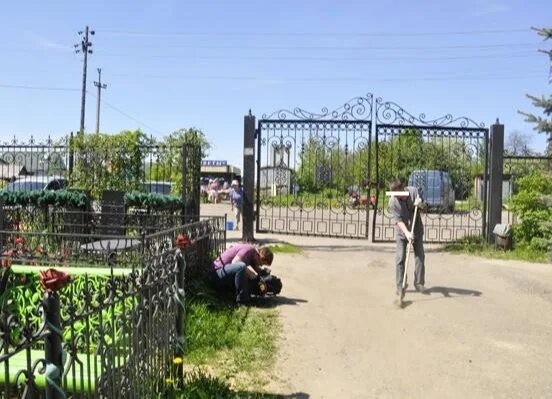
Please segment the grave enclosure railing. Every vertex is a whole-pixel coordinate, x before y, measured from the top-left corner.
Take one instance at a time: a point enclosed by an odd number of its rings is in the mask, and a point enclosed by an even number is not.
[[[49,398],[143,398],[160,396],[170,384],[182,382],[182,356],[184,352],[185,280],[225,247],[225,217],[198,218],[197,222],[183,224],[180,216],[124,215],[118,225],[101,224],[117,215],[62,212],[49,214],[47,227],[21,223],[21,210],[3,209],[3,220],[0,238],[2,244],[0,284],[0,398]]]

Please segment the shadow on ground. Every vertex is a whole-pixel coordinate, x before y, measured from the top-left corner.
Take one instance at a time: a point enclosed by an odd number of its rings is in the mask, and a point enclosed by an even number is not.
[[[424,292],[427,294],[437,293],[443,295],[443,297],[460,296],[481,296],[482,292],[475,290],[456,288],[436,286],[429,288]]]
[[[291,298],[283,296],[278,295],[276,296],[262,297],[256,298],[256,306],[262,308],[274,308],[278,306],[285,305],[296,305],[300,303],[307,303],[308,301],[303,299],[297,298]]]
[[[238,392],[236,398],[236,399],[241,398],[246,399],[309,399],[310,395],[306,393],[302,392],[297,392],[297,393],[278,395],[280,394],[268,394],[258,393]]]
[[[395,253],[396,250],[394,242],[370,243],[355,245],[350,245],[344,242],[341,244],[297,244],[291,239],[283,240],[275,238],[263,238],[254,242],[253,244],[261,245],[276,244],[291,244],[296,246],[305,251],[338,252],[348,252],[371,251],[390,253]],[[424,244],[425,248],[424,249],[425,253],[433,253],[446,252],[445,246]],[[244,242],[239,238],[227,238],[227,244],[230,246]]]

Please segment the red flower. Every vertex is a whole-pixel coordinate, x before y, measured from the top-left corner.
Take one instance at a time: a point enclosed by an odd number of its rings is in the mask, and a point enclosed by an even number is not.
[[[191,243],[191,242],[187,236],[182,234],[179,234],[176,241],[176,246],[181,249],[183,249],[190,245]]]
[[[70,277],[67,273],[63,272],[51,268],[40,272],[40,286],[47,291],[57,291],[63,288],[68,285],[71,281]]]
[[[24,245],[25,241],[23,237],[19,237],[15,239],[15,246],[17,247],[19,245]]]

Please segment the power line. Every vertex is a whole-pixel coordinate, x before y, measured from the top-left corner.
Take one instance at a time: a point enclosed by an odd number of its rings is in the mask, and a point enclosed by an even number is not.
[[[432,32],[418,32],[402,33],[380,32],[209,32],[205,31],[201,32],[186,31],[178,32],[158,32],[136,31],[102,30],[102,35],[123,36],[161,37],[176,36],[249,36],[253,37],[258,36],[334,36],[338,37],[345,36],[369,36],[388,37],[421,36],[441,36],[464,35],[499,34],[500,33],[511,33],[530,32],[530,28],[519,28],[517,29],[472,30],[464,31]]]
[[[528,43],[502,43],[471,45],[450,45],[428,46],[322,46],[300,45],[296,46],[280,45],[186,45],[171,45],[175,48],[186,49],[202,49],[222,50],[226,49],[237,50],[331,50],[341,50],[345,51],[354,50],[417,50],[437,50],[460,49],[484,49],[501,48],[524,47],[534,46],[535,48],[541,45],[541,43],[534,42]],[[35,53],[36,49],[14,48],[0,48],[0,51],[8,53]],[[158,48],[158,44],[149,46],[141,44],[138,48]],[[52,56],[65,56],[64,52],[55,54],[49,54]]]
[[[46,91],[78,91],[81,89],[73,88],[58,87],[40,86],[17,85],[5,84],[0,84],[0,88],[15,89],[33,90]]]
[[[494,80],[523,79],[539,77],[544,74],[535,72],[534,74],[525,73],[521,75],[496,76],[493,72],[486,75],[463,75],[435,77],[401,77],[379,78],[361,78],[357,77],[347,78],[340,78],[322,77],[318,78],[306,77],[289,78],[267,77],[235,76],[196,76],[174,75],[142,75],[112,74],[112,76],[121,77],[126,77],[134,79],[152,78],[165,79],[171,79],[184,81],[193,80],[215,80],[238,81],[255,81],[278,82],[376,82],[374,81],[382,82],[403,81],[407,82],[424,81],[485,80]]]
[[[111,76],[118,77],[125,77],[135,79],[149,78],[158,79],[193,80],[210,80],[269,81],[372,81],[414,81],[437,80],[477,80],[486,79],[493,80],[530,78],[539,77],[543,75],[538,69],[521,75],[496,76],[495,72],[489,72],[485,74],[473,75],[464,75],[421,77],[401,77],[379,78],[336,78],[326,77],[316,78],[306,77],[290,78],[268,77],[234,76],[195,76],[173,75],[137,74],[121,74],[115,73]],[[81,90],[77,88],[23,85],[6,84],[0,83],[0,88],[45,91],[67,91],[73,92]],[[135,119],[121,110],[101,99],[101,102],[130,118]],[[87,91],[87,94],[97,99],[97,96]],[[134,120],[149,128],[154,129],[137,120]]]
[[[103,99],[102,98],[101,103],[122,115],[144,127],[158,134],[162,135],[165,134],[156,129],[148,125],[134,117],[117,107]],[[87,94],[95,98],[98,98],[93,94],[87,91]]]
[[[407,60],[412,62],[423,61],[434,61],[470,59],[487,59],[510,58],[524,58],[532,56],[538,56],[537,51],[522,51],[524,52],[501,54],[471,55],[457,56],[423,57],[411,56],[389,57],[345,57],[337,55],[333,56],[252,56],[230,55],[190,55],[168,54],[106,53],[100,53],[96,56],[103,57],[125,57],[123,58],[136,57],[146,59],[186,59],[209,60],[249,60],[247,61],[260,60],[291,61],[292,60],[301,61],[299,60],[308,61],[400,61]]]
[[[185,49],[214,49],[218,50],[229,49],[237,50],[241,49],[246,50],[332,50],[429,50],[452,49],[480,49],[503,48],[538,46],[542,43],[532,42],[527,42],[523,43],[502,43],[471,45],[450,45],[428,46],[323,46],[301,45],[292,46],[286,45],[196,45],[181,45],[175,44],[170,47]],[[140,43],[139,48],[157,48],[158,45],[147,46]]]

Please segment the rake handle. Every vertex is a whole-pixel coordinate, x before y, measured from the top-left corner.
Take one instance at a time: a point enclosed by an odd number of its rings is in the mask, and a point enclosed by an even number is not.
[[[409,261],[410,255],[410,253],[412,249],[412,243],[413,237],[408,243],[406,259],[405,260],[404,274],[403,276],[402,289],[404,290],[406,284],[406,280]],[[418,210],[418,206],[416,204],[415,207],[411,232],[413,234],[415,228]]]

